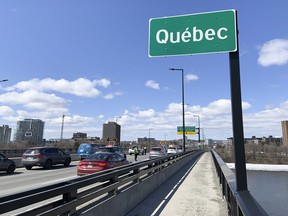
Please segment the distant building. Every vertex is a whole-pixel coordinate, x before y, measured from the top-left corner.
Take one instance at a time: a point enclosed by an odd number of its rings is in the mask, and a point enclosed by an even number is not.
[[[72,139],[75,139],[73,140],[78,139],[86,139],[87,138],[87,134],[86,133],[76,132],[78,133],[73,133],[73,135]]]
[[[288,121],[281,121],[282,131],[282,136],[283,146],[288,146]]]
[[[45,122],[39,119],[25,119],[22,121],[18,121],[16,131],[14,135],[14,141],[24,141],[31,142],[31,144],[38,145],[44,144],[43,143],[44,123]]]
[[[155,142],[155,138],[149,138],[145,137],[143,138],[137,138],[137,142],[140,143],[150,143],[148,142],[153,143]]]
[[[4,143],[8,144],[10,142],[11,138],[11,127],[10,129],[8,125],[2,125],[4,126],[0,126],[0,143]]]
[[[103,124],[103,130],[102,139],[105,144],[109,143],[110,142],[114,142],[115,144],[119,144],[120,142],[120,140],[121,126],[115,122],[109,122],[105,124]]]

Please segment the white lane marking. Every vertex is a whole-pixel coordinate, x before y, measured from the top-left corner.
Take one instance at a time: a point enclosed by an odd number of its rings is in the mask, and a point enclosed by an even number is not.
[[[41,185],[45,185],[54,183],[63,181],[73,179],[79,176],[75,175],[73,176],[72,176],[64,178],[54,180],[46,182],[40,183]]]

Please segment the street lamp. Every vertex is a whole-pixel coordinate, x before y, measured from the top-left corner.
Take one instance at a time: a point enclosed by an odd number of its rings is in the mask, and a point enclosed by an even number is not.
[[[121,116],[117,117],[116,116],[116,121],[115,121],[117,125],[117,119],[122,118]]]
[[[149,133],[148,144],[148,148],[150,152],[150,131],[154,129],[153,128],[149,128]]]
[[[200,116],[198,115],[193,115],[193,116],[198,118],[198,139],[199,145],[201,141],[200,136]]]
[[[0,82],[7,82],[9,80],[7,79],[3,79],[5,80],[0,80]]]
[[[184,103],[185,105],[184,100],[184,69],[170,68],[168,69],[170,70],[181,71],[182,73],[182,114],[183,120],[182,118],[183,128],[183,147],[184,153],[186,149],[185,144],[185,118]]]

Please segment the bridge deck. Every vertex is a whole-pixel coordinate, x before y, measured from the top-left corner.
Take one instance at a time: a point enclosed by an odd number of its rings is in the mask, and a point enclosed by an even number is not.
[[[212,157],[210,152],[205,152],[196,164],[194,163],[188,164],[187,167],[180,171],[176,177],[176,175],[164,184],[144,201],[128,214],[128,216],[156,215],[167,216],[172,216],[176,215],[183,216],[223,216],[228,215],[227,205],[225,200],[223,199],[221,190]]]

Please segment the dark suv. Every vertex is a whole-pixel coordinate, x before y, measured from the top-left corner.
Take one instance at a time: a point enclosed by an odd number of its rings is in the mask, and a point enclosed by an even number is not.
[[[22,157],[22,165],[28,170],[32,169],[33,166],[40,166],[46,168],[44,169],[49,169],[54,165],[58,164],[62,164],[65,166],[69,166],[71,162],[71,158],[70,154],[66,153],[62,149],[54,147],[34,147],[36,148],[31,148],[25,151]]]
[[[5,171],[9,174],[13,173],[16,167],[16,165],[14,161],[9,159],[4,155],[0,153],[0,171]]]

